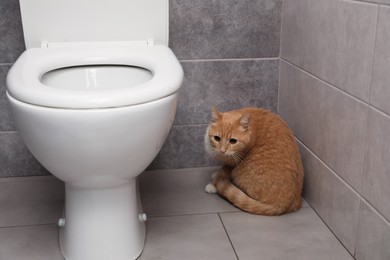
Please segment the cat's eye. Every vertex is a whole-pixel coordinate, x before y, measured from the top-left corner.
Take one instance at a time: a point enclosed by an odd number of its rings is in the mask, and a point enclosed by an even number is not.
[[[232,144],[236,144],[237,143],[237,139],[231,138],[230,140],[229,138],[229,143]]]
[[[220,142],[221,138],[219,136],[215,136],[213,137],[216,142]]]

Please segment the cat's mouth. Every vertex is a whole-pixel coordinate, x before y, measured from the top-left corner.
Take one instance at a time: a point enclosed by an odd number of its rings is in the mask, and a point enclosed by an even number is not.
[[[226,153],[217,152],[217,157],[219,157],[219,159],[224,161],[224,162],[229,164],[230,165],[238,165],[242,160],[242,158],[237,154],[233,152],[224,152]]]

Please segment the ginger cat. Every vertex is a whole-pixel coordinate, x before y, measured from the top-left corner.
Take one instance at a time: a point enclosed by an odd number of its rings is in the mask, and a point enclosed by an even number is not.
[[[304,173],[299,151],[293,135],[285,122],[277,115],[269,111],[258,108],[246,108],[222,113],[213,107],[211,121],[207,129],[205,137],[205,147],[212,157],[221,162],[223,166],[213,177],[213,182],[206,186],[206,192],[219,194],[223,197],[242,210],[253,214],[266,215],[278,215],[295,211],[301,207],[301,196]]]

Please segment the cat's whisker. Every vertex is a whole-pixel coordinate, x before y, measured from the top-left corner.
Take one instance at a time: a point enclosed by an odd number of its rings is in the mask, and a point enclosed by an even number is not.
[[[234,160],[237,166],[240,162],[240,158],[239,157],[235,155],[234,158]]]
[[[237,156],[237,160],[239,161],[240,164],[243,160],[243,155],[245,154],[240,155],[239,153]]]
[[[238,155],[240,154],[235,153],[231,155],[231,158],[235,161],[233,162],[237,165],[242,162],[242,158]]]
[[[231,156],[230,154],[230,158],[235,162],[233,163],[237,165],[237,162],[234,154],[232,154]]]
[[[245,156],[245,153],[237,151],[238,152],[235,152],[236,155],[241,158]]]
[[[232,154],[234,155],[232,157],[236,165],[238,165],[239,161],[239,159],[238,159],[236,154]]]
[[[242,152],[238,152],[237,154],[240,160],[240,162],[242,162],[245,156],[245,153]]]
[[[214,160],[218,153],[217,151],[213,150],[210,149],[208,153],[208,159],[210,160]]]

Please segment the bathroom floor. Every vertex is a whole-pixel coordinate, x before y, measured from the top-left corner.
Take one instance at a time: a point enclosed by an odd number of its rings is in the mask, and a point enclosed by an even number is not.
[[[215,168],[193,168],[186,169],[151,171],[142,174],[140,178],[141,195],[145,212],[148,216],[145,248],[139,259],[146,260],[159,259],[176,260],[221,259],[225,260],[234,259],[246,260],[273,259],[312,260],[327,259],[353,259],[313,210],[305,200],[302,209],[294,213],[276,217],[257,216],[242,212],[217,195],[204,193],[204,188]],[[61,213],[63,200],[63,184],[51,176],[42,177],[8,178],[0,180],[0,260],[62,260],[58,243],[58,229],[55,223]]]

